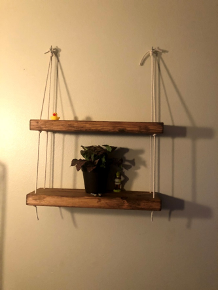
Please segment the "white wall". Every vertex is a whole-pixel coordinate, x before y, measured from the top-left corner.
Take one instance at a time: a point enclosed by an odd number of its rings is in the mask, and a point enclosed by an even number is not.
[[[218,45],[217,30],[218,19],[217,14],[218,0],[169,1],[109,0],[54,1],[2,0],[0,10],[1,45],[0,50],[0,109],[1,123],[0,162],[1,240],[0,285],[3,290],[58,290],[62,289],[93,290],[142,290],[146,289],[183,290],[213,290],[218,288],[217,261],[217,92],[217,49]],[[139,62],[146,51],[157,46],[168,51],[162,55],[160,62],[160,72],[157,76],[157,97],[160,101],[159,119],[167,125],[165,135],[159,138],[159,152],[158,189],[163,195],[163,211],[154,214],[154,222],[150,223],[150,212],[113,210],[38,208],[39,221],[36,220],[35,208],[25,205],[25,195],[35,189],[38,132],[29,131],[29,119],[39,118],[49,58],[49,54],[43,55],[52,45],[61,48],[60,57],[63,73],[59,72],[61,93],[58,99],[58,112],[62,119],[74,119],[144,121],[150,121],[150,59],[140,68]],[[55,139],[54,180],[53,185],[59,187],[83,187],[82,175],[69,166],[72,158],[79,157],[79,147],[83,144],[109,144],[129,148],[126,158],[135,161],[135,166],[125,174],[131,179],[125,188],[136,190],[148,190],[149,177],[149,137],[83,135],[75,136],[57,134]],[[43,131],[40,164],[39,186],[43,185],[43,168],[45,135]]]

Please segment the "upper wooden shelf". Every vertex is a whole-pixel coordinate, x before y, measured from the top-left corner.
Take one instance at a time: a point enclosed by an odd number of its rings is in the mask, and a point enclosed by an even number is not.
[[[40,188],[41,189],[37,189],[37,193],[33,192],[27,194],[26,199],[26,205],[41,206],[66,207],[88,208],[111,209],[143,210],[156,211],[161,211],[161,200],[157,197],[153,198],[152,193],[148,192],[134,191],[122,191],[118,193],[110,192],[111,193],[106,193],[101,197],[94,197],[89,194],[85,193],[85,189],[68,189],[48,188],[44,189]]]
[[[30,130],[44,131],[59,132],[67,132],[84,133],[88,132],[95,133],[103,133],[126,134],[159,134],[163,133],[164,124],[161,122],[121,122],[111,121],[113,122],[105,121],[85,121],[63,120],[54,121],[52,120],[30,120]]]

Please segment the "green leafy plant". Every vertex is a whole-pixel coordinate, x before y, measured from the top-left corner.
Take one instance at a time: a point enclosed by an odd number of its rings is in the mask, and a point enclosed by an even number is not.
[[[71,162],[71,166],[76,166],[77,172],[81,169],[90,172],[96,168],[105,168],[109,165],[111,164],[115,164],[116,166],[120,167],[122,163],[122,159],[114,158],[109,158],[109,155],[117,149],[118,148],[113,146],[107,145],[98,146],[92,145],[94,146],[80,146],[84,149],[80,151],[80,152],[82,156],[84,159],[73,159]]]

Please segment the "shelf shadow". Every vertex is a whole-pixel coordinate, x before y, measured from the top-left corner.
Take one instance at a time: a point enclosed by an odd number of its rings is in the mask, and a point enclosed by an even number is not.
[[[162,199],[162,211],[154,211],[154,218],[167,218],[169,222],[174,218],[178,218],[182,219],[183,218],[187,219],[187,225],[186,223],[187,228],[190,228],[193,219],[210,219],[214,216],[212,210],[210,207],[199,204],[170,196],[164,194],[158,193],[158,197]],[[73,223],[76,229],[78,226],[75,215],[100,215],[115,216],[113,215],[120,216],[133,216],[150,217],[150,211],[138,210],[111,209],[82,208],[63,208],[71,214]]]
[[[184,126],[165,125],[164,124],[164,128],[163,137],[169,137],[174,138],[179,137],[183,137],[183,138],[187,136],[187,128]]]
[[[211,139],[213,138],[215,134],[213,129],[211,128],[205,127],[185,126],[165,125],[164,126],[164,130],[163,137],[180,138],[185,138],[185,137],[193,139]]]
[[[170,221],[172,217],[173,213],[175,213],[174,218],[187,218],[188,222],[187,227],[190,227],[192,219],[196,218],[199,219],[211,219],[213,215],[212,210],[210,207],[193,202],[182,200],[184,199],[177,198],[163,194],[159,193],[158,195],[162,201],[162,212],[164,213],[168,212],[168,220]]]

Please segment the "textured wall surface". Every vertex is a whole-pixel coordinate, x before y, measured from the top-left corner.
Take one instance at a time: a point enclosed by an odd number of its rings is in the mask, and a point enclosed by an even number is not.
[[[72,290],[148,290],[213,290],[218,289],[217,242],[217,176],[218,172],[217,155],[218,62],[217,53],[218,1],[194,0],[190,1],[152,0],[103,0],[59,1],[2,0],[0,10],[0,117],[0,266],[0,290]],[[154,223],[150,222],[150,212],[114,210],[74,209],[39,207],[39,222],[36,218],[35,208],[25,206],[25,195],[35,189],[38,133],[29,130],[29,119],[39,119],[50,54],[43,54],[52,46],[60,48],[60,63],[58,71],[58,84],[53,84],[56,79],[57,65],[54,58],[51,91],[52,100],[57,97],[57,110],[62,119],[125,121],[150,121],[151,101],[151,86],[150,57],[143,66],[139,66],[141,58],[153,46],[166,50],[156,61],[156,80],[157,118],[166,124],[164,135],[158,138],[156,187],[163,197],[163,211],[154,214]],[[132,167],[124,173],[129,179],[125,189],[148,190],[150,167],[149,137],[134,136],[49,134],[48,174],[47,186],[68,188],[83,187],[82,173],[69,166],[72,158],[79,157],[80,145],[109,144],[124,148],[126,161]],[[43,186],[46,132],[41,132],[39,172],[39,186]],[[43,115],[46,118],[47,98]]]

